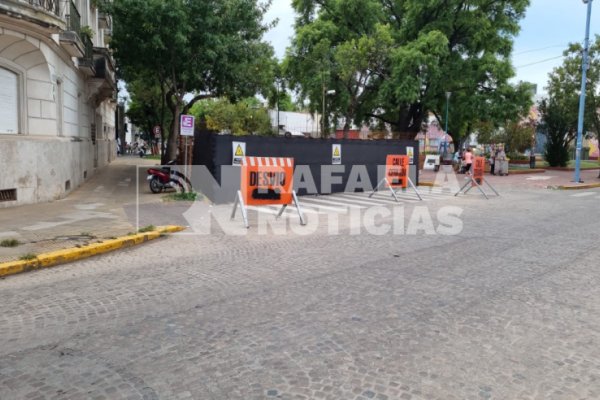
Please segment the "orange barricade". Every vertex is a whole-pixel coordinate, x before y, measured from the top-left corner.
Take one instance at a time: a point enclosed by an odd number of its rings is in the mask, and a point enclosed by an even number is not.
[[[484,182],[498,197],[500,195],[495,189],[489,182],[490,181],[484,179],[485,157],[475,157],[472,167],[472,174],[468,174],[466,178],[469,181],[454,195],[457,196],[462,193],[467,194],[471,189],[475,187],[483,194],[486,199],[489,199],[487,194],[483,189]],[[470,185],[470,187],[466,187]]]
[[[395,188],[408,188],[408,181],[409,157],[404,155],[387,155],[386,160],[386,170],[387,186]]]
[[[241,175],[241,189],[245,205],[290,205],[293,201],[292,195],[293,183],[294,160],[290,158],[246,157],[242,160]]]
[[[476,182],[480,185],[482,185],[484,181],[485,158],[486,157],[476,157],[474,158],[473,169],[473,177]]]
[[[238,204],[241,208],[242,214],[246,227],[249,227],[246,209],[246,206],[283,205],[276,217],[280,217],[288,205],[294,203],[297,209],[301,224],[305,224],[295,191],[293,189],[294,158],[256,157],[245,157],[242,159],[241,172],[241,184],[235,202],[231,217],[233,220]]]
[[[386,159],[385,178],[381,181],[378,184],[374,189],[369,196],[370,199],[379,189],[383,185],[388,188],[396,201],[399,201],[397,193],[393,188],[397,188],[405,190],[410,185],[420,200],[422,200],[421,196],[419,192],[412,182],[409,176],[409,156],[405,155],[387,155]]]

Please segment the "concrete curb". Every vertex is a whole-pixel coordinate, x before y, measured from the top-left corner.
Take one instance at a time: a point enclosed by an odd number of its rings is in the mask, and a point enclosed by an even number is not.
[[[583,190],[587,189],[600,188],[600,183],[593,183],[591,184],[570,185],[568,185],[551,187],[551,188],[561,190]]]
[[[509,175],[513,175],[530,174],[545,173],[546,171],[546,169],[520,169],[510,170],[509,168]]]
[[[555,171],[574,172],[576,168],[570,167],[543,167],[543,169],[550,171]],[[579,169],[582,171],[587,171],[596,170],[600,169],[600,166],[596,167],[583,167]]]
[[[28,260],[19,260],[0,263],[0,277],[3,277],[33,270],[51,267],[80,260],[86,258],[124,248],[135,246],[160,237],[164,234],[178,232],[186,228],[179,226],[166,226],[164,227],[159,227],[153,231],[135,234],[114,239],[105,240],[100,243],[94,243],[86,246],[78,247],[55,251],[38,255],[34,259]]]
[[[434,182],[424,181],[420,182],[419,181],[418,187],[422,187],[420,186],[427,187],[433,187],[437,186]]]

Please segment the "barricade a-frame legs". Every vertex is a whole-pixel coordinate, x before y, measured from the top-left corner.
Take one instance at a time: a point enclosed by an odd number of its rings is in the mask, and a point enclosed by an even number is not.
[[[305,220],[304,215],[301,210],[297,195],[295,191],[292,191],[292,195],[294,204],[298,213],[301,225],[306,225],[306,221]],[[278,213],[276,217],[278,219],[282,216],[284,212],[288,205],[284,204]]]
[[[371,198],[379,189],[382,185],[383,184],[387,184],[388,187],[390,191],[396,202],[399,202],[399,200],[395,192],[387,179],[388,178],[383,178],[369,195],[368,197]]]
[[[246,228],[249,228],[249,224],[247,212],[243,199],[241,192],[242,191],[237,191],[236,199],[235,200],[232,211],[231,217],[232,221],[235,217],[236,211],[239,204],[239,208],[240,207],[244,224]]]
[[[500,196],[500,195],[490,183],[486,180],[484,180],[484,183],[488,185],[487,186],[497,195],[495,196]]]
[[[423,200],[419,192],[416,187],[413,183],[411,179],[407,177],[408,181],[410,185],[417,195],[420,201],[424,201]]]
[[[293,189],[292,194],[293,200],[297,210],[300,220],[301,225],[306,225],[306,221],[305,220],[304,215],[300,207],[300,203],[299,203],[297,195],[295,191]]]
[[[458,196],[467,186],[471,184],[472,186],[467,189],[464,193],[465,194],[469,192],[475,185],[484,196],[485,198],[489,200],[489,198],[485,192],[482,188],[473,177],[472,175],[469,175],[469,180],[463,186],[454,196]]]

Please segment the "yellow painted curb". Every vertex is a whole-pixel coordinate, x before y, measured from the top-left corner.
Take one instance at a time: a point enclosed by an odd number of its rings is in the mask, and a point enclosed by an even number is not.
[[[595,183],[591,184],[584,184],[576,185],[558,186],[557,189],[562,190],[580,190],[596,188],[600,188],[600,183]]]
[[[418,186],[430,187],[434,187],[436,186],[435,183],[426,181],[423,181],[419,182]]]
[[[165,226],[149,232],[140,233],[115,239],[110,239],[84,246],[44,253],[31,260],[22,260],[0,263],[0,277],[12,275],[32,270],[50,267],[75,261],[112,251],[123,248],[135,246],[157,238],[166,233],[172,233],[184,230],[185,228],[181,226]]]

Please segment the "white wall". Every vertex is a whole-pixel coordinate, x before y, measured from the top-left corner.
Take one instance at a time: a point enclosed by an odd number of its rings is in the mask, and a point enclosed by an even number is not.
[[[13,205],[55,200],[67,194],[65,183],[70,180],[70,190],[74,189],[83,182],[85,172],[88,178],[93,174],[95,166],[100,167],[106,165],[116,157],[114,109],[116,105],[107,100],[96,107],[90,98],[85,77],[76,67],[73,61],[59,44],[50,37],[46,38],[15,26],[10,28],[0,28],[0,66],[16,74],[18,78],[18,134],[0,134],[0,166],[4,172],[0,176],[0,190],[17,188],[18,202],[0,202],[0,208]],[[97,144],[92,144],[90,126],[97,123]],[[95,13],[89,17],[97,18]]]

